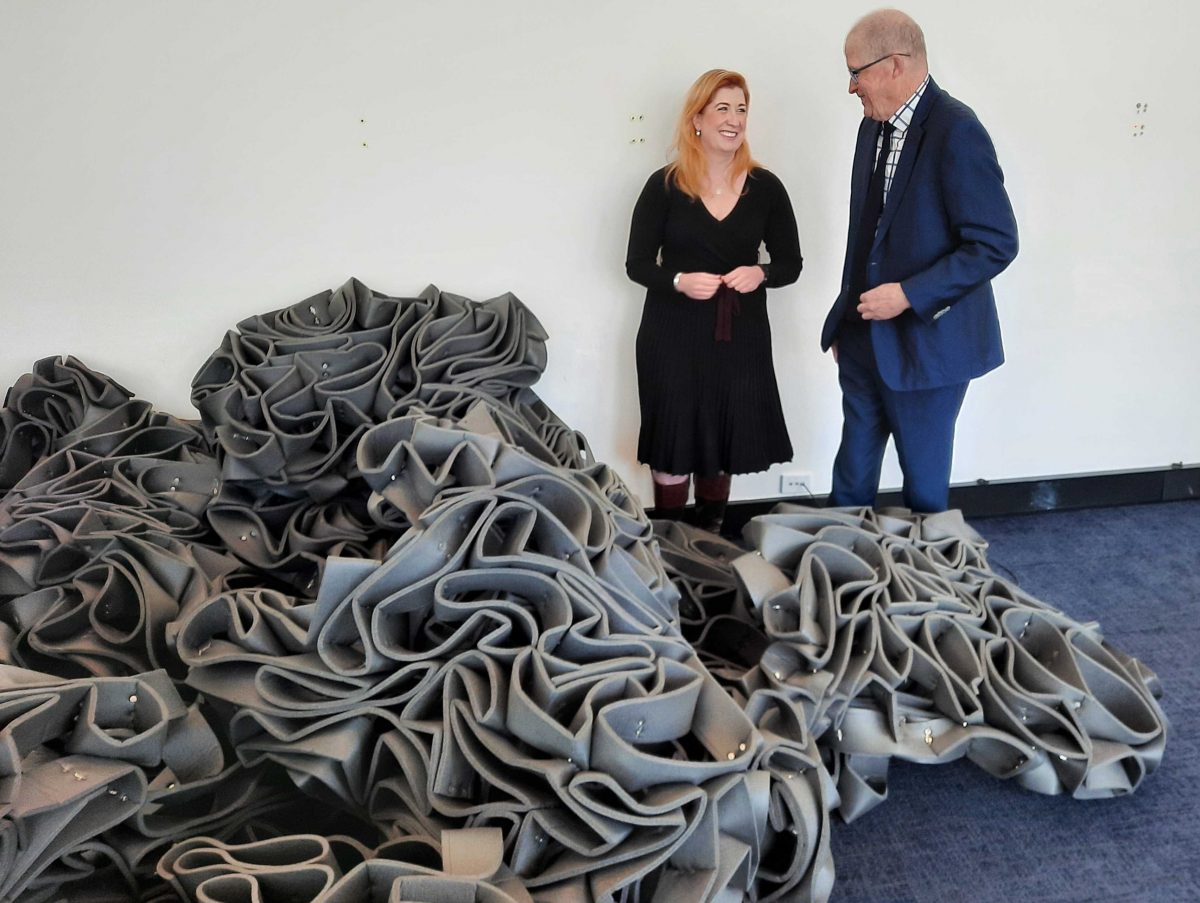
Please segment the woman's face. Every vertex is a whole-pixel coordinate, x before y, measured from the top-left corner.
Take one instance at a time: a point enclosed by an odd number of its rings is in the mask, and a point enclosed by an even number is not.
[[[732,154],[744,143],[748,108],[744,92],[739,87],[727,86],[719,89],[704,109],[692,119],[694,127],[700,131],[700,142],[705,151],[711,153]]]

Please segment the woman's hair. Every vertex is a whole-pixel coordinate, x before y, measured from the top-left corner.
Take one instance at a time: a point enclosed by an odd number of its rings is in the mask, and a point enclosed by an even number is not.
[[[707,168],[703,150],[692,119],[704,110],[720,88],[729,87],[741,88],[749,108],[750,96],[746,81],[740,73],[722,69],[713,69],[700,76],[691,87],[681,110],[672,147],[676,155],[665,171],[668,183],[673,179],[675,184],[684,194],[694,199],[700,196],[706,182]],[[730,174],[734,182],[757,165],[751,156],[749,144],[744,140],[735,153]]]

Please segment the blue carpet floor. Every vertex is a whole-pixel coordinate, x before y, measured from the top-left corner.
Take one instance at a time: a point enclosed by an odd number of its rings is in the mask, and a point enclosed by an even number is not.
[[[892,765],[887,802],[851,825],[835,823],[832,838],[837,880],[831,903],[996,903],[1020,900],[1041,903],[1186,903],[1200,900],[1200,501],[975,520],[972,524],[990,541],[989,559],[993,569],[1080,621],[1098,620],[1108,641],[1156,670],[1165,690],[1161,703],[1171,723],[1163,765],[1131,796],[1093,802],[1037,795],[992,778],[964,761],[944,766]]]

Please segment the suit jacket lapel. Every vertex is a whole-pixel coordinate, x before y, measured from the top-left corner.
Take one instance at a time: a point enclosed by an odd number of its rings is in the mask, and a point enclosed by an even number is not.
[[[878,135],[879,123],[865,118],[860,125],[852,171],[851,224],[851,234],[855,234],[871,178],[874,164],[874,153]]]
[[[920,153],[924,132],[923,125],[932,110],[940,99],[942,92],[931,78],[919,103],[905,136],[904,145],[897,168],[894,174],[876,235],[877,243],[886,234],[901,202],[915,166],[915,162]]]

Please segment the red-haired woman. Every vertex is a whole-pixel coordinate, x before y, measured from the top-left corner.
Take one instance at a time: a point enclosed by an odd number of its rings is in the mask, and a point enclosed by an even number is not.
[[[752,159],[745,135],[750,96],[744,78],[736,72],[712,69],[691,87],[678,120],[673,162],[650,176],[634,208],[626,264],[629,278],[648,288],[636,345],[641,425],[637,458],[652,468],[655,508],[661,517],[678,517],[687,501],[691,476],[695,474],[695,524],[719,531],[733,474],[756,472],[793,457],[773,368],[765,289],[794,283],[803,267],[796,224],[787,192],[779,179]],[[759,249],[764,242],[770,261],[760,264]]]

